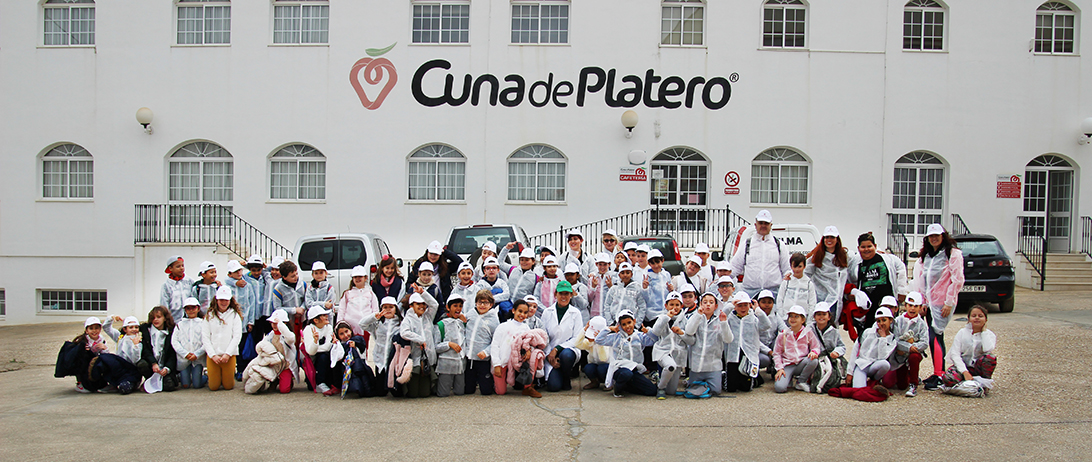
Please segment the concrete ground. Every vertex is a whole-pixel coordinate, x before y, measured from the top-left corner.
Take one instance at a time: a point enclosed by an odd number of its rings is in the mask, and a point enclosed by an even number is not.
[[[986,399],[957,398],[923,391],[914,399],[897,394],[884,403],[865,403],[797,392],[776,396],[770,383],[754,392],[700,400],[629,397],[617,399],[602,391],[580,392],[581,381],[574,381],[574,390],[531,399],[517,395],[484,397],[475,396],[405,400],[391,398],[351,399],[322,398],[298,387],[291,395],[246,396],[238,387],[233,391],[188,390],[152,395],[80,394],[73,391],[74,378],[53,379],[53,365],[59,345],[82,330],[76,324],[0,327],[0,442],[7,460],[107,460],[153,458],[264,460],[302,460],[362,458],[368,460],[457,459],[615,460],[620,458],[674,460],[772,460],[793,457],[806,460],[985,459],[1088,459],[1092,445],[1092,382],[1083,353],[1092,350],[1092,293],[1040,292],[1020,289],[1014,313],[999,313],[993,305],[988,325],[998,336],[996,388]],[[948,328],[949,339],[964,322],[956,321]]]

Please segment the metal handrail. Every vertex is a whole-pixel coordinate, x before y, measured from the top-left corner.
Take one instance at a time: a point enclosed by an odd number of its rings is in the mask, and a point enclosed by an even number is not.
[[[1018,231],[1017,253],[1023,256],[1035,272],[1039,275],[1041,292],[1045,289],[1047,254],[1047,239],[1045,231],[1045,218],[1040,216],[1019,216],[1020,224]]]
[[[687,207],[655,207],[588,223],[576,225],[559,225],[557,230],[529,236],[530,243],[535,248],[545,245],[553,245],[557,251],[566,248],[565,235],[570,229],[579,229],[584,236],[586,249],[600,249],[599,235],[611,228],[620,236],[669,235],[673,237],[681,248],[692,248],[698,243],[705,243],[712,248],[719,248],[728,232],[749,222],[727,207],[722,209]]]
[[[959,214],[953,213],[952,218],[951,235],[955,235],[972,234],[968,227]]]
[[[903,226],[895,222],[893,214],[888,213],[888,229],[887,234],[888,238],[887,247],[888,251],[900,257],[904,263],[908,263],[910,242],[905,233]]]
[[[181,243],[190,244],[199,243],[220,245],[241,258],[246,258],[254,254],[262,255],[269,262],[273,256],[282,256],[288,259],[293,257],[291,251],[234,213],[231,207],[218,204],[205,204],[135,204],[135,214],[134,243]]]
[[[1081,251],[1088,256],[1092,257],[1092,217],[1086,216],[1080,217],[1082,224],[1082,244]]]

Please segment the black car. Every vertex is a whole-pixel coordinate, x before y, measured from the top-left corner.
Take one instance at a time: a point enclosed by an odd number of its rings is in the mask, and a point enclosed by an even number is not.
[[[993,235],[979,234],[965,234],[953,236],[963,254],[965,283],[959,295],[959,304],[967,304],[977,301],[997,303],[1001,312],[1011,312],[1014,308],[1015,275],[1011,259],[997,239]]]
[[[664,263],[663,268],[673,276],[680,274],[683,270],[684,263],[678,246],[674,238],[668,235],[657,235],[653,236],[638,236],[622,237],[622,243],[623,245],[629,242],[633,242],[638,245],[644,244],[649,246],[650,248],[659,250],[664,255]]]

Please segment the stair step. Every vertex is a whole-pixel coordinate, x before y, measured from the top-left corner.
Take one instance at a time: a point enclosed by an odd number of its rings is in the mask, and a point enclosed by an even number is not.
[[[1059,282],[1047,282],[1044,286],[1044,291],[1092,291],[1092,283]],[[1038,283],[1036,282],[1033,286],[1033,288],[1038,288]]]
[[[1087,266],[1083,268],[1060,268],[1052,266],[1048,263],[1046,269],[1048,273],[1066,274],[1083,275],[1087,275],[1092,277],[1092,267]]]
[[[1069,275],[1062,273],[1052,273],[1048,271],[1046,278],[1048,282],[1076,282],[1092,284],[1092,276],[1076,275]],[[1032,273],[1032,279],[1036,281],[1040,280],[1038,273]]]
[[[1066,261],[1060,262],[1048,260],[1046,267],[1049,269],[1055,268],[1060,270],[1065,269],[1074,269],[1072,270],[1088,269],[1092,270],[1092,262],[1068,262]]]
[[[1047,261],[1072,262],[1089,262],[1087,256],[1082,253],[1047,253]]]

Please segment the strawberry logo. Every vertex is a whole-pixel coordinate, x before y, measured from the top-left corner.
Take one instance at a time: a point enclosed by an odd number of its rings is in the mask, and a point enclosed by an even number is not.
[[[361,102],[366,109],[373,110],[378,109],[397,81],[397,72],[394,65],[388,59],[380,57],[391,50],[397,44],[395,43],[381,49],[371,48],[364,50],[369,57],[358,60],[352,67],[349,77],[350,82]],[[360,74],[363,69],[364,79],[369,85],[378,85],[388,71],[390,75],[387,81],[380,90],[374,101],[367,96],[360,82]]]

